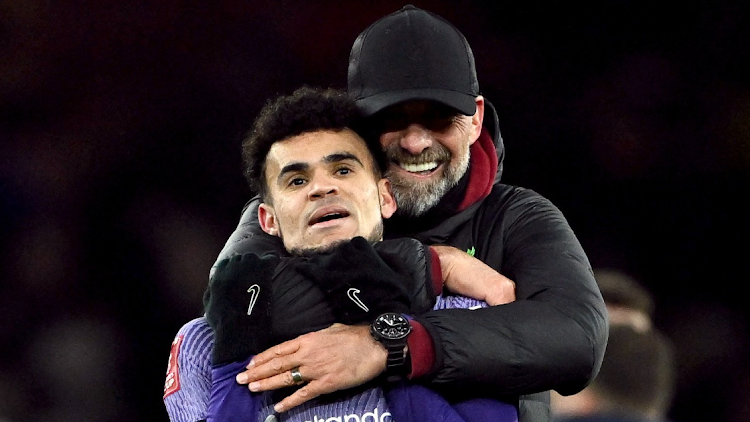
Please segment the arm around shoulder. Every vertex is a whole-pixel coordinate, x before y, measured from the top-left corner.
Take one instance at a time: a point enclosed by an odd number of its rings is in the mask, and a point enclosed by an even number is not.
[[[508,195],[488,201],[475,220],[475,227],[492,229],[473,231],[477,258],[515,282],[517,300],[506,305],[473,310],[453,309],[432,311],[420,317],[420,321],[432,335],[436,358],[434,369],[427,376],[433,383],[453,388],[490,386],[501,394],[526,394],[554,389],[564,394],[572,394],[583,388],[596,374],[601,364],[608,333],[606,311],[587,258],[579,242],[560,210],[547,200],[531,190],[517,189]]]
[[[266,233],[261,229],[258,218],[258,207],[260,203],[259,197],[255,197],[246,203],[235,231],[229,237],[224,246],[218,255],[216,261],[211,269],[210,275],[213,275],[216,265],[221,261],[236,255],[247,253],[254,253],[260,256],[267,252],[271,252],[281,255],[286,253],[279,237],[273,236]]]

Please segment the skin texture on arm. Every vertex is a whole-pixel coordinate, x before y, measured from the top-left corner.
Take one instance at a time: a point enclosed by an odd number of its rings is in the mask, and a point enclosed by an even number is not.
[[[490,306],[506,304],[515,300],[515,283],[483,262],[452,246],[437,245],[430,247],[438,254],[445,288],[457,294],[487,302]]]

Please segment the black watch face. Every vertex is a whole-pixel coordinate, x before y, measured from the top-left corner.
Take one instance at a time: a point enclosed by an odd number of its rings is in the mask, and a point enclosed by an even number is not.
[[[396,313],[388,313],[382,315],[375,319],[372,326],[375,331],[384,339],[401,339],[405,337],[409,334],[411,327],[407,319],[401,315]]]

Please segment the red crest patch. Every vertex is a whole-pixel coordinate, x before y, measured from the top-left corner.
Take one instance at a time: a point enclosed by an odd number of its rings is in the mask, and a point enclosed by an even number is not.
[[[171,346],[167,371],[164,389],[164,398],[180,390],[180,384],[178,362],[179,349],[184,336],[177,336],[174,340]]]

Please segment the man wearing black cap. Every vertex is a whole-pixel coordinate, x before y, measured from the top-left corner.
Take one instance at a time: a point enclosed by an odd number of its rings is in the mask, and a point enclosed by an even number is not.
[[[390,371],[427,383],[446,397],[498,397],[517,401],[520,421],[549,421],[549,389],[565,395],[576,393],[594,378],[600,368],[608,333],[606,310],[583,249],[559,209],[534,191],[500,183],[504,148],[494,107],[479,94],[473,55],[466,39],[452,24],[433,14],[410,5],[378,21],[361,33],[352,47],[348,74],[350,94],[375,130],[390,161],[388,173],[400,211],[385,224],[385,237],[411,236],[428,244],[447,244],[466,251],[516,282],[517,301],[507,305],[474,310],[435,310],[410,320],[411,331],[407,339],[407,358],[401,368],[388,367]],[[249,368],[236,378],[256,392],[284,387],[293,368],[314,367],[316,373],[306,376],[308,384],[277,404],[277,410],[283,411],[325,393],[370,380],[383,373],[387,366],[382,353],[347,354],[347,350],[384,347],[373,342],[368,326],[347,326],[334,332],[328,329],[318,332],[319,343],[291,340],[256,356]],[[250,201],[238,227],[219,256],[219,260],[231,255],[273,247],[257,228],[257,202]]]

